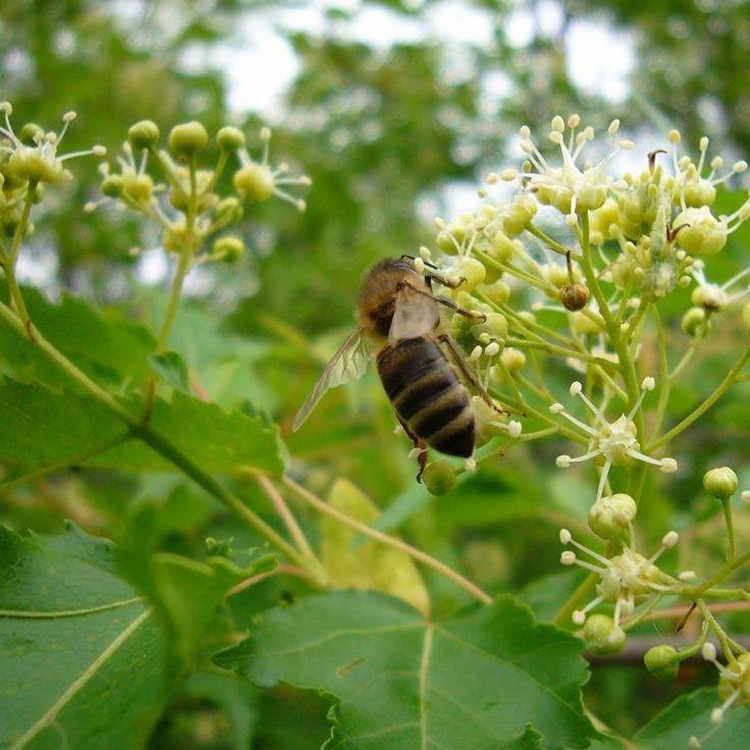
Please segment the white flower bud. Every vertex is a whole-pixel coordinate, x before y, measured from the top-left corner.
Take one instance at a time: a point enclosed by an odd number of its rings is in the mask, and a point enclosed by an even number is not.
[[[703,645],[701,649],[702,658],[708,662],[712,662],[716,660],[717,653],[716,648],[712,642],[706,641]]]
[[[569,544],[572,540],[572,536],[571,532],[567,529],[561,529],[559,533],[559,537],[561,544],[565,545]]]
[[[678,543],[679,539],[679,534],[675,531],[668,531],[662,539],[662,544],[665,548],[670,549],[674,547]]]
[[[562,468],[569,468],[571,461],[571,457],[568,455],[563,454],[556,457],[556,463],[557,467]]]
[[[644,391],[654,391],[656,383],[654,378],[649,376],[644,378],[642,382],[641,386]]]

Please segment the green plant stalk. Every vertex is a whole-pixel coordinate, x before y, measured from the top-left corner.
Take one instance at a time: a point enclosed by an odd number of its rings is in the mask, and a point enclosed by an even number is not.
[[[747,552],[742,555],[728,562],[711,578],[699,586],[691,588],[686,588],[683,592],[684,595],[693,599],[699,598],[712,589],[718,584],[722,582],[735,571],[750,561],[750,552]]]
[[[189,162],[190,188],[190,194],[188,200],[186,219],[187,232],[185,242],[180,252],[174,278],[172,282],[164,318],[157,339],[156,354],[161,355],[166,351],[170,334],[175,320],[181,297],[184,280],[191,269],[195,251],[195,239],[194,235],[196,207],[196,164],[194,156]],[[143,420],[147,422],[151,417],[156,396],[157,379],[152,375],[147,385]]]
[[[695,603],[701,612],[705,620],[716,635],[728,662],[733,663],[735,662],[734,652],[731,645],[730,640],[724,630],[715,618],[708,607],[702,599],[698,598]]]
[[[295,564],[309,569],[310,561],[290,544],[268,524],[238,498],[202,469],[189,457],[183,453],[159,432],[128,411],[109,394],[86,375],[40,334],[31,323],[34,333],[33,342],[45,356],[63,372],[76,382],[93,398],[110,411],[128,427],[133,436],[141,440],[167,459],[267,540]],[[0,303],[0,319],[22,337],[26,335],[26,325],[4,304]]]
[[[29,314],[19,285],[15,273],[15,267],[20,249],[21,240],[27,231],[29,223],[31,210],[37,186],[37,181],[29,181],[27,188],[21,217],[13,238],[10,250],[4,266],[5,274],[10,296],[26,329],[28,338],[32,337],[32,328]]]
[[[658,311],[656,305],[652,305],[652,311],[656,325],[659,366],[659,377],[657,385],[658,391],[658,401],[653,423],[651,429],[650,438],[653,440],[659,433],[661,429],[670,397],[671,385],[669,374],[664,326]]]
[[[567,256],[570,251],[561,244],[553,239],[546,233],[531,222],[525,227],[528,232],[548,246],[551,249],[560,255]]]
[[[602,291],[592,264],[590,242],[589,215],[586,211],[581,218],[582,229],[581,234],[581,245],[583,253],[580,264],[588,285],[598,304],[601,315],[604,319],[607,333],[611,343],[618,357],[619,368],[623,378],[628,396],[630,408],[633,408],[640,394],[635,367],[626,341],[621,334],[619,325],[609,309],[607,301]],[[642,411],[638,410],[633,419],[639,436],[645,436],[645,425]]]
[[[713,393],[707,398],[686,417],[670,430],[659,438],[648,445],[644,452],[651,452],[678,436],[688,427],[711,408],[732,386],[744,366],[750,358],[750,346],[745,351]]]
[[[731,499],[727,498],[721,502],[725,521],[728,543],[727,559],[729,563],[734,559],[736,551],[735,538],[731,503]]]
[[[690,363],[693,357],[697,351],[702,340],[698,338],[694,338],[682,358],[669,375],[670,380],[673,382],[677,380]]]

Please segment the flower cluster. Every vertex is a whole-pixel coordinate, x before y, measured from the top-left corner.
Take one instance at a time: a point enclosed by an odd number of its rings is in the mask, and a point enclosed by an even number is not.
[[[73,159],[89,155],[103,156],[107,151],[101,145],[84,151],[61,153],[60,148],[70,124],[76,117],[76,113],[71,111],[64,114],[60,131],[46,131],[36,123],[25,123],[17,133],[11,124],[12,104],[3,101],[0,105],[3,121],[0,127],[0,237],[13,238],[28,229],[28,211],[24,211],[24,205],[40,200],[44,185],[53,185],[72,176],[65,163]],[[10,261],[3,250],[3,265]]]
[[[307,187],[312,183],[307,176],[293,177],[284,163],[275,168],[269,164],[271,131],[265,127],[261,129],[262,154],[259,160],[254,160],[248,150],[244,133],[236,127],[224,127],[215,135],[219,158],[213,168],[199,168],[198,157],[209,145],[209,134],[201,123],[193,122],[176,125],[168,135],[168,150],[159,148],[160,133],[155,123],[143,120],[131,127],[114,166],[107,163],[101,165],[101,199],[86,205],[87,212],[109,204],[145,215],[160,228],[163,249],[179,256],[187,256],[190,264],[221,260],[231,262],[238,260],[246,250],[242,238],[222,233],[240,221],[249,202],[264,202],[276,196],[301,210],[305,210],[305,201],[288,192],[290,188]],[[234,154],[237,164],[232,178],[234,193],[224,196],[219,195],[219,182]]]
[[[748,267],[724,282],[709,277],[711,259],[725,248],[732,233],[750,218],[750,199],[745,195],[736,211],[720,213],[720,189],[747,171],[747,163],[739,160],[726,169],[722,157],[709,154],[709,139],[701,139],[696,159],[680,152],[682,136],[673,130],[645,156],[641,171],[614,172],[624,150],[632,154],[636,144],[620,136],[620,121],[612,120],[603,139],[574,115],[552,118],[545,149],[525,126],[520,133],[521,165],[491,172],[479,193],[478,209],[450,220],[436,219],[435,248],[421,247],[417,267],[432,268],[449,283],[443,291],[459,308],[483,314],[483,323],[463,314],[448,315],[444,326],[466,352],[480,385],[524,423],[497,419],[481,398],[475,398],[479,445],[499,443],[478,453],[479,462],[522,439],[526,442],[553,436],[581,444],[579,453],[557,455],[556,466],[562,469],[587,463],[596,469],[588,520],[589,529],[607,544],[602,554],[576,541],[566,529],[559,536],[565,549],[560,562],[588,569],[597,595],[586,605],[569,610],[590,650],[603,653],[622,649],[627,633],[653,611],[664,597],[697,597],[705,620],[701,636],[694,646],[678,651],[668,644],[648,651],[645,666],[662,678],[674,677],[680,662],[702,646],[710,630],[727,645],[720,625],[705,607],[720,579],[697,585],[698,573],[688,570],[672,576],[656,565],[663,553],[677,544],[677,532],[668,531],[654,555],[639,552],[634,527],[646,472],[676,473],[678,461],[663,454],[668,442],[694,421],[690,417],[667,432],[663,430],[672,383],[682,375],[717,315],[734,312],[747,293]],[[687,287],[690,301],[682,311],[681,329],[687,335],[685,355],[670,372],[664,352],[658,378],[652,377],[642,355],[645,325],[660,327],[661,347],[665,338],[659,306],[668,297]],[[746,702],[750,657],[728,645],[726,668],[719,664],[723,704],[713,717],[718,721],[731,706]],[[722,503],[727,521],[730,560],[735,556],[729,497],[737,490],[737,476],[726,467],[706,474],[706,491]],[[547,381],[550,359],[579,374],[569,387],[569,396],[581,399],[587,411],[578,417],[553,393],[558,386]],[[440,491],[448,491],[455,483],[448,464],[440,461]],[[750,334],[750,306],[747,302],[740,317],[742,328]],[[730,388],[742,368],[732,372],[720,388]]]

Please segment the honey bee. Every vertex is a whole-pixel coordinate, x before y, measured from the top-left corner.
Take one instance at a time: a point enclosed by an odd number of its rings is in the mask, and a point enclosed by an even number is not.
[[[361,378],[373,353],[382,385],[401,425],[419,451],[419,480],[426,464],[427,456],[426,445],[446,455],[471,458],[475,447],[475,419],[466,388],[459,378],[456,368],[487,403],[500,413],[505,413],[492,400],[467,366],[455,342],[445,333],[440,333],[439,305],[450,307],[457,313],[479,321],[487,319],[480,313],[464,310],[450,300],[433,294],[431,284],[436,283],[455,289],[463,280],[455,283],[431,271],[424,276],[419,273],[412,259],[404,255],[401,259],[387,258],[373,265],[366,274],[360,288],[357,309],[357,327],[346,339],[331,359],[297,414],[293,426],[294,431],[298,430],[328,389]],[[446,353],[451,357],[456,367],[449,362]]]

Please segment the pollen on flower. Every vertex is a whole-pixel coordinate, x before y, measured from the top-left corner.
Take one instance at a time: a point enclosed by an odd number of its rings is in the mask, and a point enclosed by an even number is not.
[[[312,183],[311,179],[305,175],[297,177],[292,176],[287,165],[283,163],[274,168],[269,164],[271,131],[268,127],[263,127],[260,132],[260,138],[263,144],[261,161],[254,161],[246,147],[239,148],[235,150],[241,166],[234,176],[234,186],[242,196],[260,202],[265,201],[275,196],[293,205],[300,211],[304,211],[306,207],[306,202],[288,192],[288,188],[297,187],[309,187]]]
[[[611,466],[624,464],[630,460],[636,460],[659,467],[664,472],[676,471],[677,463],[672,459],[656,459],[641,452],[634,418],[641,406],[646,393],[655,387],[655,380],[649,376],[643,380],[641,394],[627,415],[623,414],[612,422],[608,421],[601,411],[584,392],[581,382],[574,381],[569,388],[571,396],[580,398],[593,415],[595,423],[593,427],[568,413],[562,404],[555,403],[550,406],[551,413],[562,415],[590,438],[590,450],[581,456],[573,457],[566,455],[558,456],[556,462],[558,467],[567,468],[574,463],[580,463],[603,456],[604,461],[597,493],[596,501],[602,497]]]
[[[46,133],[38,128],[31,139],[31,143],[27,142],[21,130],[21,137],[16,135],[10,121],[12,107],[9,102],[4,102],[0,108],[4,115],[4,126],[0,126],[0,135],[4,137],[0,145],[0,154],[5,153],[8,159],[8,168],[19,180],[37,183],[57,183],[61,178],[70,176],[63,164],[68,160],[88,155],[102,156],[107,152],[104,147],[98,145],[86,150],[59,155],[58,151],[67,131],[69,124],[77,117],[75,112],[67,112],[62,117],[63,125],[59,133],[51,131]]]
[[[581,609],[573,612],[573,620],[576,625],[584,624],[588,613],[603,602],[614,604],[614,629],[619,632],[621,616],[631,615],[634,611],[636,604],[651,599],[672,590],[674,580],[662,572],[655,563],[669,545],[663,544],[651,557],[647,558],[635,551],[631,544],[624,546],[621,553],[610,558],[605,557],[575,540],[567,529],[560,531],[560,542],[565,545],[571,544],[591,558],[592,562],[580,558],[571,549],[561,553],[561,564],[568,566],[576,565],[597,574],[600,580],[596,588],[597,596]],[[676,541],[676,535],[672,531],[664,537],[671,545]]]

